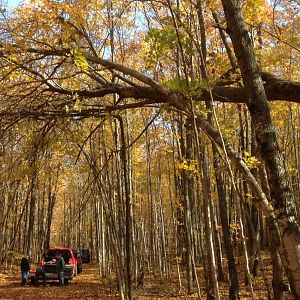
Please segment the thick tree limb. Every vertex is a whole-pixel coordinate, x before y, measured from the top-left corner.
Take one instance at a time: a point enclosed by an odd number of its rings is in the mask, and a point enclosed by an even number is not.
[[[275,81],[269,81],[264,84],[265,89],[268,101],[286,101],[291,102],[300,103],[300,83],[296,82],[281,80],[277,80]],[[233,103],[247,103],[247,97],[245,89],[242,87],[232,87],[216,86],[212,88],[212,93],[215,101]],[[196,99],[204,101],[208,96],[208,92],[204,91],[202,95]]]

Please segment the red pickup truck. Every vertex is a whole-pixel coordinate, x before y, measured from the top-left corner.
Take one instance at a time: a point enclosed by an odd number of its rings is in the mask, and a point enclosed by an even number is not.
[[[56,255],[60,254],[64,258],[65,264],[65,273],[64,271],[65,284],[67,284],[69,280],[73,279],[73,277],[77,275],[78,271],[78,261],[74,253],[72,248],[66,248],[56,247],[54,248],[49,248],[45,253],[42,258],[41,262],[41,266],[43,267],[47,281],[50,280],[58,280],[58,273],[56,267],[56,263],[53,263],[53,259],[54,259]],[[35,274],[36,270],[30,270],[28,278],[32,283],[35,283]]]

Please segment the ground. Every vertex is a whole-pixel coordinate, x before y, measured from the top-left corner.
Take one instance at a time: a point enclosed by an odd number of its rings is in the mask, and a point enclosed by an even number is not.
[[[72,280],[68,285],[61,287],[56,284],[52,284],[46,287],[41,286],[37,287],[29,285],[22,287],[20,283],[20,273],[17,269],[13,268],[9,270],[0,267],[0,300],[12,299],[19,300],[24,299],[37,300],[82,299],[86,300],[103,299],[120,299],[117,292],[115,282],[106,278],[100,278],[97,266],[88,264],[83,266],[83,272]],[[170,300],[181,299],[199,299],[196,293],[189,297],[184,289],[179,292],[178,285],[178,277],[175,267],[171,281],[164,281],[158,276],[145,276],[143,286],[133,290],[134,300],[145,300],[149,299],[153,300],[160,299]],[[261,276],[255,280],[254,291],[255,299],[260,300],[268,299],[264,282]],[[220,283],[221,299],[228,299],[227,292],[228,288],[227,284]],[[241,290],[241,299],[251,299],[250,290],[244,287]],[[264,265],[265,273],[270,285],[271,265],[266,261]],[[290,292],[285,292],[286,300],[294,299]],[[201,287],[205,286],[202,276],[200,279]],[[203,288],[202,287],[203,299],[206,299]],[[199,275],[204,273],[199,268]]]

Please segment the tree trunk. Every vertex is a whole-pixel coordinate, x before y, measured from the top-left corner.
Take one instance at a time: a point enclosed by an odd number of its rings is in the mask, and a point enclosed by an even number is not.
[[[223,183],[220,172],[220,167],[219,158],[217,152],[217,148],[214,151],[214,168],[216,180],[218,195],[220,214],[222,228],[223,234],[224,245],[225,247],[228,265],[229,279],[230,279],[229,298],[231,300],[239,300],[239,285],[237,272],[232,241],[232,237],[229,226],[229,222],[227,212],[227,208],[226,195]],[[214,144],[213,146],[215,149],[216,147]]]
[[[217,216],[217,212],[213,201],[210,201],[210,209],[212,225],[213,233],[213,238],[216,256],[216,260],[218,269],[218,281],[221,282],[226,282],[225,277],[222,260],[222,251],[220,235],[218,229]]]
[[[205,239],[207,250],[208,281],[209,285],[207,291],[207,299],[220,299],[219,292],[219,287],[217,277],[217,270],[215,260],[215,256],[213,244],[211,216],[210,211],[210,202],[212,201],[211,196],[211,187],[208,168],[209,168],[207,156],[205,147],[202,143],[200,146],[200,154],[199,159],[202,163],[201,168],[202,166],[203,194],[203,198],[205,225]]]
[[[35,218],[36,204],[36,178],[37,174],[35,169],[34,170],[32,174],[30,190],[30,195],[29,214],[29,219],[26,244],[25,251],[25,252],[31,255],[33,250],[34,234],[34,227],[35,221],[34,223]],[[30,166],[33,168],[37,168],[35,162]]]
[[[124,186],[125,198],[125,248],[126,254],[125,252],[126,262],[126,287],[127,299],[130,300],[132,299],[131,272],[131,223],[132,225],[131,218],[131,209],[130,190],[128,174],[127,156],[126,151],[126,142],[125,137],[124,126],[123,121],[121,117],[118,118],[120,125],[121,147],[120,155],[122,163],[123,173]]]
[[[247,104],[255,127],[256,137],[262,158],[266,166],[271,193],[271,197],[274,204],[275,211],[282,236],[282,244],[280,248],[280,254],[284,265],[285,271],[290,282],[292,291],[297,299],[300,299],[300,232],[293,194],[284,162],[283,156],[279,149],[275,129],[272,121],[262,80],[259,72],[250,38],[244,21],[242,15],[239,1],[227,0],[222,0],[225,14],[227,21],[229,33],[231,37],[247,94],[249,100]]]
[[[189,190],[191,183],[188,172],[182,167],[181,174],[181,195],[183,207],[183,216],[184,232],[184,247],[187,251],[183,252],[184,258],[184,263],[186,267],[187,280],[188,290],[188,294],[192,294],[194,291],[193,283],[192,248],[192,233],[191,210],[191,201],[190,197],[191,195]],[[187,164],[191,160],[192,144],[189,127],[185,128],[182,123],[180,126],[181,131],[181,135],[180,144],[182,156],[181,158],[184,163],[185,159]]]

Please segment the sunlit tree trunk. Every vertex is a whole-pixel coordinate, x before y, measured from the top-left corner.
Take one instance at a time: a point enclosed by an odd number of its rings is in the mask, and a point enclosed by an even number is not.
[[[211,185],[209,177],[209,171],[208,160],[206,152],[205,146],[201,144],[200,147],[200,157],[202,164],[203,195],[203,207],[205,222],[205,243],[207,250],[208,248],[207,255],[207,259],[208,283],[209,285],[207,289],[207,299],[220,299],[219,292],[219,288],[217,276],[217,268],[215,260],[215,254],[213,242],[213,237],[211,216],[210,209],[211,208],[210,201],[212,201],[211,196]]]
[[[200,30],[200,34],[201,48],[197,50],[199,51],[201,65],[200,68],[201,75],[203,80],[207,82],[209,81],[206,67],[206,59],[207,51],[206,40],[205,23],[203,13],[203,4],[201,0],[197,0],[196,8]],[[225,279],[222,262],[221,255],[220,240],[219,235],[217,229],[216,216],[213,216],[213,212],[214,212],[212,199],[208,199],[210,204],[210,208],[212,212],[212,225],[214,229],[214,239],[216,247],[216,255],[218,267],[218,281],[224,281]],[[212,149],[214,162],[216,183],[218,187],[218,197],[222,197],[221,190],[220,190],[223,185],[223,181],[221,175],[221,171],[219,167],[218,153],[217,149],[214,143],[212,143]],[[212,99],[205,101],[206,108],[208,109],[207,119],[209,123],[213,124],[212,112],[213,108]],[[230,296],[235,295],[238,297],[238,283],[236,284],[233,283],[230,289]],[[210,184],[210,181],[208,180],[208,176],[203,170],[203,184]],[[229,279],[237,280],[237,277],[234,273]],[[218,294],[218,282],[216,282],[214,289]],[[235,267],[233,267],[231,272],[235,272]],[[222,203],[222,208],[227,205]],[[233,252],[230,258],[234,258]],[[203,151],[202,154],[205,158],[205,154]],[[226,198],[221,200],[226,202]],[[227,248],[227,253],[231,249]],[[216,21],[218,21],[217,17],[215,14]],[[221,222],[222,226],[226,223]],[[231,263],[232,266],[236,264],[235,263]],[[235,289],[233,292],[233,288]],[[218,295],[215,297],[219,297]]]
[[[126,273],[125,271],[126,277],[126,296],[128,300],[132,300],[132,291],[131,270],[131,263],[132,259],[131,254],[132,245],[131,234],[132,227],[131,206],[131,202],[130,187],[128,175],[128,168],[126,148],[126,142],[124,125],[123,121],[121,117],[119,117],[120,130],[121,144],[121,149],[120,154],[121,158],[123,175],[124,185],[125,207],[125,253]]]
[[[31,168],[33,169],[31,180],[30,193],[29,216],[29,219],[26,237],[26,245],[25,252],[30,254],[31,256],[33,249],[34,243],[34,226],[35,222],[36,202],[36,185],[37,177],[36,179],[37,173],[35,161],[35,156],[31,164]]]

